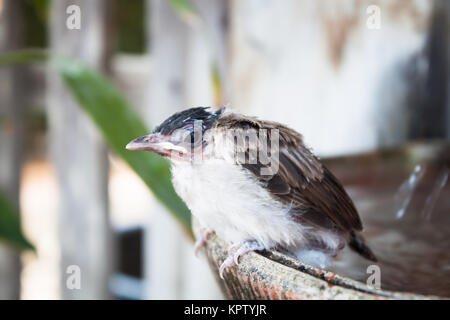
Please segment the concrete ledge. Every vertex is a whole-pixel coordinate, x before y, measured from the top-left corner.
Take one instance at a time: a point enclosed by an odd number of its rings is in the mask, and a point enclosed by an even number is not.
[[[304,264],[300,261],[275,251],[264,253],[250,253],[241,258],[240,265],[224,270],[224,281],[219,276],[219,267],[229,254],[227,244],[216,236],[211,236],[206,246],[199,251],[206,255],[209,264],[214,273],[224,295],[229,299],[262,300],[272,299],[277,300],[344,299],[372,300],[377,299],[428,299],[439,298],[414,294],[379,290],[368,287],[366,284],[343,277],[331,272],[326,271]],[[194,219],[194,232],[197,237],[202,232]]]

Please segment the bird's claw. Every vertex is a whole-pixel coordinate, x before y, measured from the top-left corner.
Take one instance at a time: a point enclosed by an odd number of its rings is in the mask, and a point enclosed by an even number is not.
[[[229,249],[236,249],[236,251],[229,255],[221,265],[219,269],[219,274],[221,279],[224,279],[223,274],[225,268],[230,267],[234,265],[239,265],[239,258],[252,251],[264,250],[266,248],[260,244],[256,241],[246,241],[240,243],[234,244],[229,247]]]
[[[199,249],[205,246],[207,241],[209,237],[215,233],[215,231],[208,229],[209,230],[205,230],[197,240],[195,243],[194,252],[195,252],[195,256],[198,256],[198,253]]]
[[[219,275],[222,280],[224,280],[223,273],[225,268],[234,266],[233,265],[234,263],[233,253],[232,255],[228,256],[225,260],[221,265],[219,269]]]

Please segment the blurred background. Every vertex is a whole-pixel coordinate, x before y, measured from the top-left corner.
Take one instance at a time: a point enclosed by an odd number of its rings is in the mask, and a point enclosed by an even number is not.
[[[239,112],[285,123],[302,133],[310,146],[321,157],[345,155],[399,145],[412,140],[450,138],[450,102],[448,98],[450,62],[450,1],[443,0],[120,0],[0,0],[0,172],[0,299],[100,299],[104,298],[145,299],[207,299],[223,298],[203,256],[195,259],[188,214],[168,184],[168,165],[160,159],[149,155],[130,156],[123,148],[126,142],[151,129],[174,112],[192,106],[228,106]],[[58,57],[68,59],[56,64]]]

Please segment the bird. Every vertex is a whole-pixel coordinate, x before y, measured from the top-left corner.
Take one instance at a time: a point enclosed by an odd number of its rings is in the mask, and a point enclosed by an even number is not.
[[[239,258],[252,251],[278,250],[317,267],[326,268],[346,245],[368,260],[378,261],[360,233],[363,228],[361,220],[353,202],[339,181],[321,162],[305,144],[301,134],[283,124],[237,113],[225,107],[215,110],[208,107],[194,107],[175,113],[157,126],[151,134],[133,140],[125,147],[129,150],[154,152],[171,161],[172,180],[175,190],[198,220],[204,231],[195,244],[195,252],[205,245],[209,237],[214,234],[229,243],[231,253],[220,266],[219,271],[221,279],[225,269],[239,264]]]

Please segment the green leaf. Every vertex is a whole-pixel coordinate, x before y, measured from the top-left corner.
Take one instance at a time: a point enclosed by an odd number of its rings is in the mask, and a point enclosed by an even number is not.
[[[186,227],[190,229],[190,213],[184,203],[174,191],[170,177],[170,167],[168,161],[154,153],[129,151],[125,149],[126,144],[137,137],[145,135],[150,132],[141,119],[133,110],[119,92],[105,77],[78,63],[64,59],[52,59],[53,64],[61,75],[65,83],[79,103],[82,108],[87,112],[97,125],[111,148],[115,152],[131,166],[153,192],[162,202]]]
[[[28,49],[26,50],[15,51],[1,54],[0,55],[0,66],[6,66],[20,64],[25,64],[30,63],[41,62],[47,60],[48,54],[46,51],[37,49]]]
[[[26,238],[22,232],[19,216],[18,210],[15,209],[12,204],[9,203],[4,196],[0,192],[0,240],[4,241],[17,249],[21,251],[26,250],[31,250],[35,251],[34,247]]]
[[[46,23],[48,14],[49,1],[47,0],[26,0],[26,5],[30,6],[34,11],[37,17],[40,19],[41,23]]]
[[[191,226],[191,217],[190,212],[184,203],[177,195],[172,185],[170,177],[170,167],[168,161],[158,155],[152,153],[131,151],[125,149],[126,144],[136,138],[148,134],[150,131],[114,85],[102,75],[82,64],[69,59],[51,57],[50,63],[61,76],[68,89],[76,99],[81,107],[94,121],[112,150],[130,165],[133,170],[138,174],[153,193],[186,228],[189,234],[192,235]],[[47,56],[45,52],[32,50],[0,55],[0,65],[27,63],[45,60]]]

